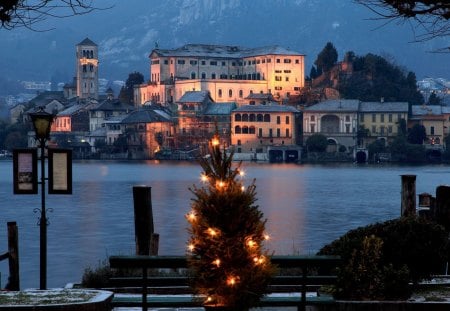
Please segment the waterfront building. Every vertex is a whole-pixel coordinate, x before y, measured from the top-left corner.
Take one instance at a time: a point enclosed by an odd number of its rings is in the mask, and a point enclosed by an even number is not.
[[[410,128],[417,124],[424,126],[426,134],[426,138],[423,143],[427,149],[444,149],[444,138],[449,134],[450,118],[450,108],[446,106],[434,105],[411,105],[411,115],[409,121],[409,126]]]
[[[328,141],[328,152],[332,152],[339,151],[339,146],[344,146],[347,152],[352,152],[355,148],[357,144],[356,137],[356,133],[358,126],[358,116],[360,105],[360,100],[340,100],[327,100],[308,107],[304,108],[303,113],[303,138],[305,142],[311,136],[318,133],[326,136]]]
[[[127,104],[121,103],[118,99],[114,99],[110,98],[94,105],[89,111],[89,130],[94,131],[100,127],[104,127],[104,123],[108,118],[124,114],[127,114],[133,110],[134,110],[134,107]]]
[[[172,141],[173,135],[173,124],[171,116],[166,110],[155,107],[145,107],[145,108],[130,112],[120,123],[124,126],[124,132],[128,154],[128,158],[139,159],[154,158],[156,153]]]
[[[359,112],[359,127],[363,130],[365,130],[367,135],[365,137],[361,137],[359,145],[362,147],[366,147],[371,143],[377,140],[382,140],[385,146],[401,133],[401,127],[404,126],[405,132],[408,124],[408,108],[409,106],[407,102],[387,102],[381,101],[379,102],[361,102]]]
[[[216,132],[220,135],[221,145],[230,146],[231,119],[231,111],[236,108],[235,102],[215,103],[211,97],[209,91],[187,91],[177,102],[177,135],[176,146],[180,148],[200,148],[199,152],[203,154],[207,151],[207,143]]]
[[[281,101],[299,93],[304,84],[304,55],[278,46],[247,48],[235,46],[195,44],[189,44],[175,49],[154,49],[150,55],[150,79],[148,83],[136,86],[134,90],[135,103],[141,105],[148,101],[164,104],[177,102],[188,91],[209,91],[212,100],[216,102],[235,102],[239,105],[244,103],[244,99],[253,93],[271,93],[277,101]]]
[[[76,80],[77,95],[79,99],[98,99],[99,89],[98,66],[98,45],[91,41],[88,37],[81,42],[76,45],[76,56],[77,60],[76,75],[77,73]]]
[[[268,154],[270,147],[281,146],[291,146],[296,149],[299,146],[301,137],[300,131],[301,115],[300,111],[291,106],[282,105],[272,102],[265,105],[244,105],[232,111],[231,116],[231,125],[232,129],[231,136],[231,143],[238,157],[240,153],[245,153],[254,156],[258,154]]]

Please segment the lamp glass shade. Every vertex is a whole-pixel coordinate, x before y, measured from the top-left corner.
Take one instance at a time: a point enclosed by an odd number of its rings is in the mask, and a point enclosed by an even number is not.
[[[30,116],[32,120],[36,136],[39,139],[45,139],[49,138],[51,125],[53,120],[53,115],[42,110],[40,111],[35,113],[31,113]]]

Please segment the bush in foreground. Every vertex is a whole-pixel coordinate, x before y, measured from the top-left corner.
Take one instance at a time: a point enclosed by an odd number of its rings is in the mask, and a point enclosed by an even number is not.
[[[410,281],[414,284],[424,279],[428,279],[435,274],[442,274],[448,257],[448,234],[443,227],[425,220],[413,217],[396,219],[359,228],[352,230],[323,248],[319,251],[319,255],[340,255],[344,263],[338,274],[338,280],[336,290],[336,297],[342,299],[368,300],[378,299],[382,300],[391,299],[407,299],[410,294]]]

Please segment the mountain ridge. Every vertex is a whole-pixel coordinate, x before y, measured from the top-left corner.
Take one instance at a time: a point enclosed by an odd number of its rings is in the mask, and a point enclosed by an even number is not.
[[[138,71],[149,77],[149,54],[156,45],[162,48],[176,48],[189,43],[199,43],[255,47],[271,45],[280,45],[306,55],[306,73],[307,75],[317,55],[329,40],[338,50],[340,60],[346,51],[353,51],[358,55],[369,53],[390,55],[398,64],[416,73],[419,79],[428,76],[444,76],[450,72],[450,55],[432,54],[425,52],[450,43],[437,40],[421,43],[409,44],[415,38],[408,24],[398,25],[391,23],[383,26],[383,22],[370,20],[375,17],[365,8],[350,1],[330,0],[299,0],[295,1],[281,0],[178,0],[166,2],[139,0],[130,1],[108,0],[115,6],[108,10],[100,10],[86,15],[62,19],[50,19],[38,27],[55,29],[50,31],[34,32],[24,29],[0,30],[0,40],[5,48],[0,50],[0,66],[3,75],[15,79],[70,81],[75,74],[75,45],[88,37],[99,45],[100,76],[111,80],[120,79],[125,80],[130,72]]]

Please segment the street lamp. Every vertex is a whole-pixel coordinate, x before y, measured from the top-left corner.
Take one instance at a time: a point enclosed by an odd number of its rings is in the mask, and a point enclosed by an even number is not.
[[[37,112],[28,114],[30,115],[33,125],[36,139],[39,143],[40,150],[41,172],[41,210],[40,208],[41,215],[39,220],[40,232],[40,290],[46,290],[47,254],[47,222],[45,200],[45,145],[50,136],[50,130],[54,117],[52,114],[46,112],[42,106]],[[36,209],[37,212],[40,209]]]

